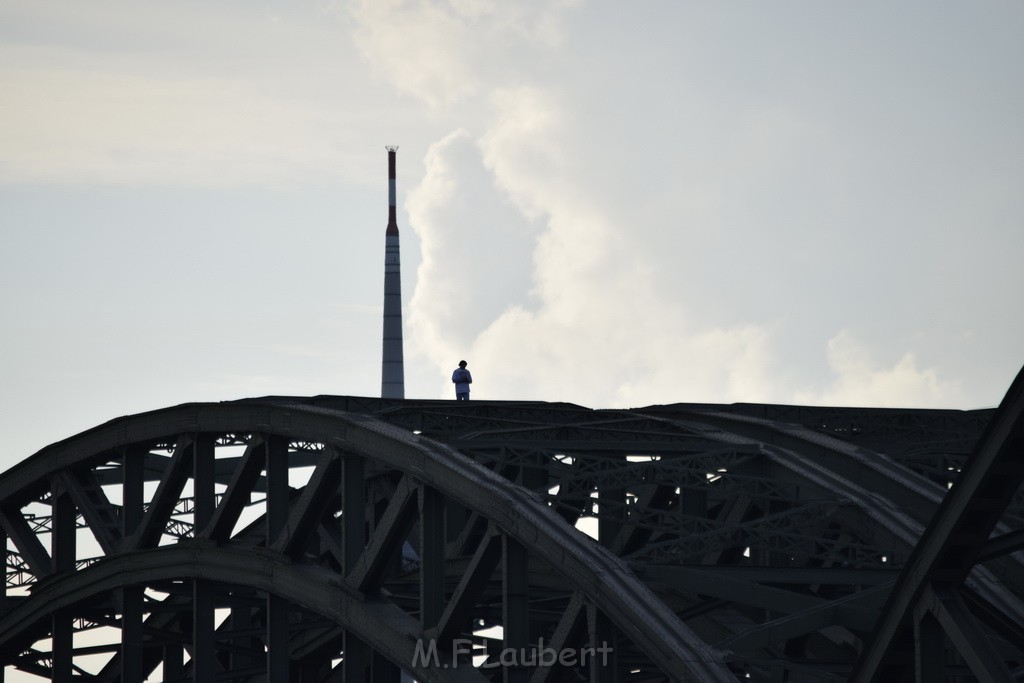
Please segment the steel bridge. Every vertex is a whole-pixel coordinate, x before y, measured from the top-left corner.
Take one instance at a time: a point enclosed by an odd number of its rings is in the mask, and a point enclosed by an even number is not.
[[[0,603],[0,650],[7,680],[188,681],[745,681],[1010,681],[1024,678],[1024,372],[997,409],[972,411],[820,408],[772,405],[675,404],[627,410],[593,410],[565,403],[414,401],[331,396],[277,397],[181,406],[120,418],[45,448],[0,476],[0,501],[6,580]]]

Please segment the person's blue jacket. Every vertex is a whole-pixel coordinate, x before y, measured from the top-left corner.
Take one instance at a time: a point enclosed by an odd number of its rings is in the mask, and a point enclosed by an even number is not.
[[[456,394],[463,393],[470,393],[470,388],[469,386],[472,382],[472,376],[468,369],[460,367],[453,372],[452,381],[456,386],[455,388]]]

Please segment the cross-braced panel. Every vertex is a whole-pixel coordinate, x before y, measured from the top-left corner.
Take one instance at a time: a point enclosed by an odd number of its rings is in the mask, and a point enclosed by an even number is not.
[[[43,450],[0,477],[0,519],[5,537],[6,593],[0,608],[0,644],[6,667],[53,680],[191,680],[398,681],[404,673],[421,680],[600,681],[734,680],[799,681],[846,680],[857,665],[894,586],[994,411],[910,411],[680,404],[622,411],[533,402],[409,401],[325,396],[312,398],[272,397],[212,405],[196,404],[120,419]],[[1020,491],[1013,491],[994,522],[994,541],[981,545],[966,600],[940,600],[931,614],[975,614],[979,633],[996,643],[994,654],[1010,672],[1021,666],[1024,569],[1012,551],[1020,547]],[[968,671],[975,651],[963,644],[969,634],[938,640],[945,676]]]
[[[398,680],[403,670],[420,680],[530,680],[541,655],[576,652],[574,660],[563,658],[540,679],[596,675],[610,680],[642,672],[647,679],[731,680],[719,653],[699,640],[620,560],[565,522],[537,496],[455,450],[378,421],[311,406],[191,405],[121,420],[44,451],[11,472],[0,483],[0,511],[8,540],[9,585],[0,622],[0,643],[8,666],[57,680],[83,675],[103,680]]]

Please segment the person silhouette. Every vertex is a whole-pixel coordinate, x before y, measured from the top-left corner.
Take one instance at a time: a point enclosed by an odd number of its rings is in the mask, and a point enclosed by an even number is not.
[[[471,374],[467,368],[467,361],[461,360],[458,368],[454,370],[451,381],[455,384],[456,400],[463,400],[468,401],[470,398],[470,384],[473,382]]]

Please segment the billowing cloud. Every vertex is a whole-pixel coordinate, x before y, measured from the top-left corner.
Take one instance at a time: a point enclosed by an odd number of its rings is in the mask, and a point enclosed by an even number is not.
[[[995,404],[1021,362],[1024,318],[1013,315],[1024,281],[1015,260],[1022,249],[1024,92],[1018,87],[1024,44],[1013,31],[1024,11],[1008,4],[933,9],[893,12],[882,4],[811,12],[802,7],[652,2],[641,13],[627,3],[476,0],[317,0],[305,3],[159,3],[20,0],[1,6],[0,82],[6,96],[0,111],[0,185],[12,228],[4,276],[13,295],[3,317],[9,338],[62,340],[58,347],[27,346],[7,359],[22,368],[51,367],[50,358],[75,358],[45,385],[96,387],[97,354],[138,359],[130,374],[144,377],[157,334],[92,334],[104,343],[83,353],[81,319],[103,320],[76,302],[79,291],[109,317],[136,326],[139,310],[202,341],[169,351],[217,385],[198,386],[182,372],[154,383],[148,406],[166,404],[168,381],[180,381],[180,399],[289,391],[373,394],[379,385],[379,312],[385,200],[383,144],[400,144],[399,190],[404,270],[407,396],[451,397],[448,375],[461,357],[471,362],[477,398],[569,400],[597,407],[684,401],[747,401],[969,407]],[[238,321],[263,320],[245,342],[278,353],[240,353],[211,342],[211,321],[222,321],[227,305]],[[37,383],[28,371],[10,385],[20,404]],[[125,390],[115,411],[130,411],[139,394]],[[11,405],[7,420],[18,425],[24,406]],[[316,353],[279,352],[286,341]],[[337,310],[338,301],[359,305],[358,315]],[[183,267],[215,277],[180,276]],[[213,336],[233,340],[241,327]]]
[[[412,95],[437,110],[464,105],[467,100],[487,94],[495,81],[506,82],[521,74],[527,60],[536,57],[535,50],[556,47],[562,43],[561,17],[570,9],[581,4],[580,0],[529,0],[511,3],[498,0],[358,0],[351,5],[351,13],[357,24],[356,39],[368,62],[377,72],[402,91]]]
[[[423,241],[423,258],[412,303],[410,326],[419,352],[441,371],[466,356],[478,376],[477,395],[482,398],[574,400],[589,405],[614,405],[689,400],[749,400],[768,395],[769,332],[753,324],[730,329],[702,329],[688,319],[683,305],[666,292],[656,291],[648,263],[630,245],[629,231],[600,213],[586,188],[568,178],[558,141],[569,118],[543,90],[519,87],[494,93],[500,114],[477,143],[461,130],[434,145],[427,156],[425,180],[408,198],[409,219]],[[514,250],[499,221],[478,220],[493,214],[501,206],[506,223],[539,227],[516,233]],[[507,285],[498,292],[492,284],[497,280]],[[508,200],[519,212],[509,215]],[[520,270],[529,263],[528,279]]]
[[[425,175],[407,203],[411,226],[421,238],[423,258],[411,304],[410,327],[414,355],[444,379],[459,358],[467,358],[478,379],[474,388],[478,398],[571,400],[595,407],[682,401],[750,401],[923,406],[956,405],[957,387],[932,368],[922,369],[909,351],[890,369],[872,362],[871,350],[843,334],[829,341],[822,331],[835,320],[837,294],[808,282],[828,271],[829,243],[844,245],[857,238],[827,224],[832,212],[850,202],[828,171],[812,173],[804,185],[807,198],[785,183],[786,173],[803,173],[841,145],[809,111],[791,103],[758,103],[723,116],[743,124],[731,138],[707,100],[687,110],[697,126],[672,131],[670,106],[644,113],[655,128],[668,132],[676,145],[645,147],[643,129],[608,136],[622,112],[597,106],[605,93],[594,83],[570,94],[524,67],[516,74],[498,71],[480,55],[481,39],[509,25],[492,5],[421,2],[382,9],[359,5],[368,55],[393,47],[391,77],[396,86],[426,102],[435,113],[460,121],[460,129],[433,144],[425,160]],[[824,303],[820,319],[793,310],[788,301],[797,290]],[[429,60],[415,37],[433,22],[445,45]],[[699,137],[696,129],[722,136],[721,154]],[[384,22],[379,10],[393,20],[388,40],[371,40]],[[791,246],[769,263],[763,256],[783,242]],[[807,367],[828,368],[832,374],[821,378]],[[823,207],[819,215],[801,215],[811,205]],[[447,396],[451,389],[441,379],[436,390]],[[665,170],[663,177],[642,174]]]
[[[483,164],[477,144],[466,131],[458,130],[432,145],[427,153],[423,180],[409,195],[406,206],[412,226],[420,238],[422,260],[416,275],[416,286],[407,320],[412,331],[411,346],[425,349],[440,365],[457,362],[456,356],[467,354],[474,340],[502,310],[528,302],[531,285],[531,257],[536,229],[495,186]]]
[[[920,368],[913,353],[905,353],[890,368],[880,364],[867,346],[853,337],[848,331],[844,330],[829,340],[827,344],[828,363],[833,376],[830,383],[820,392],[801,392],[798,396],[799,402],[816,404],[891,407],[957,407],[963,390],[959,383],[942,379],[934,368]]]

